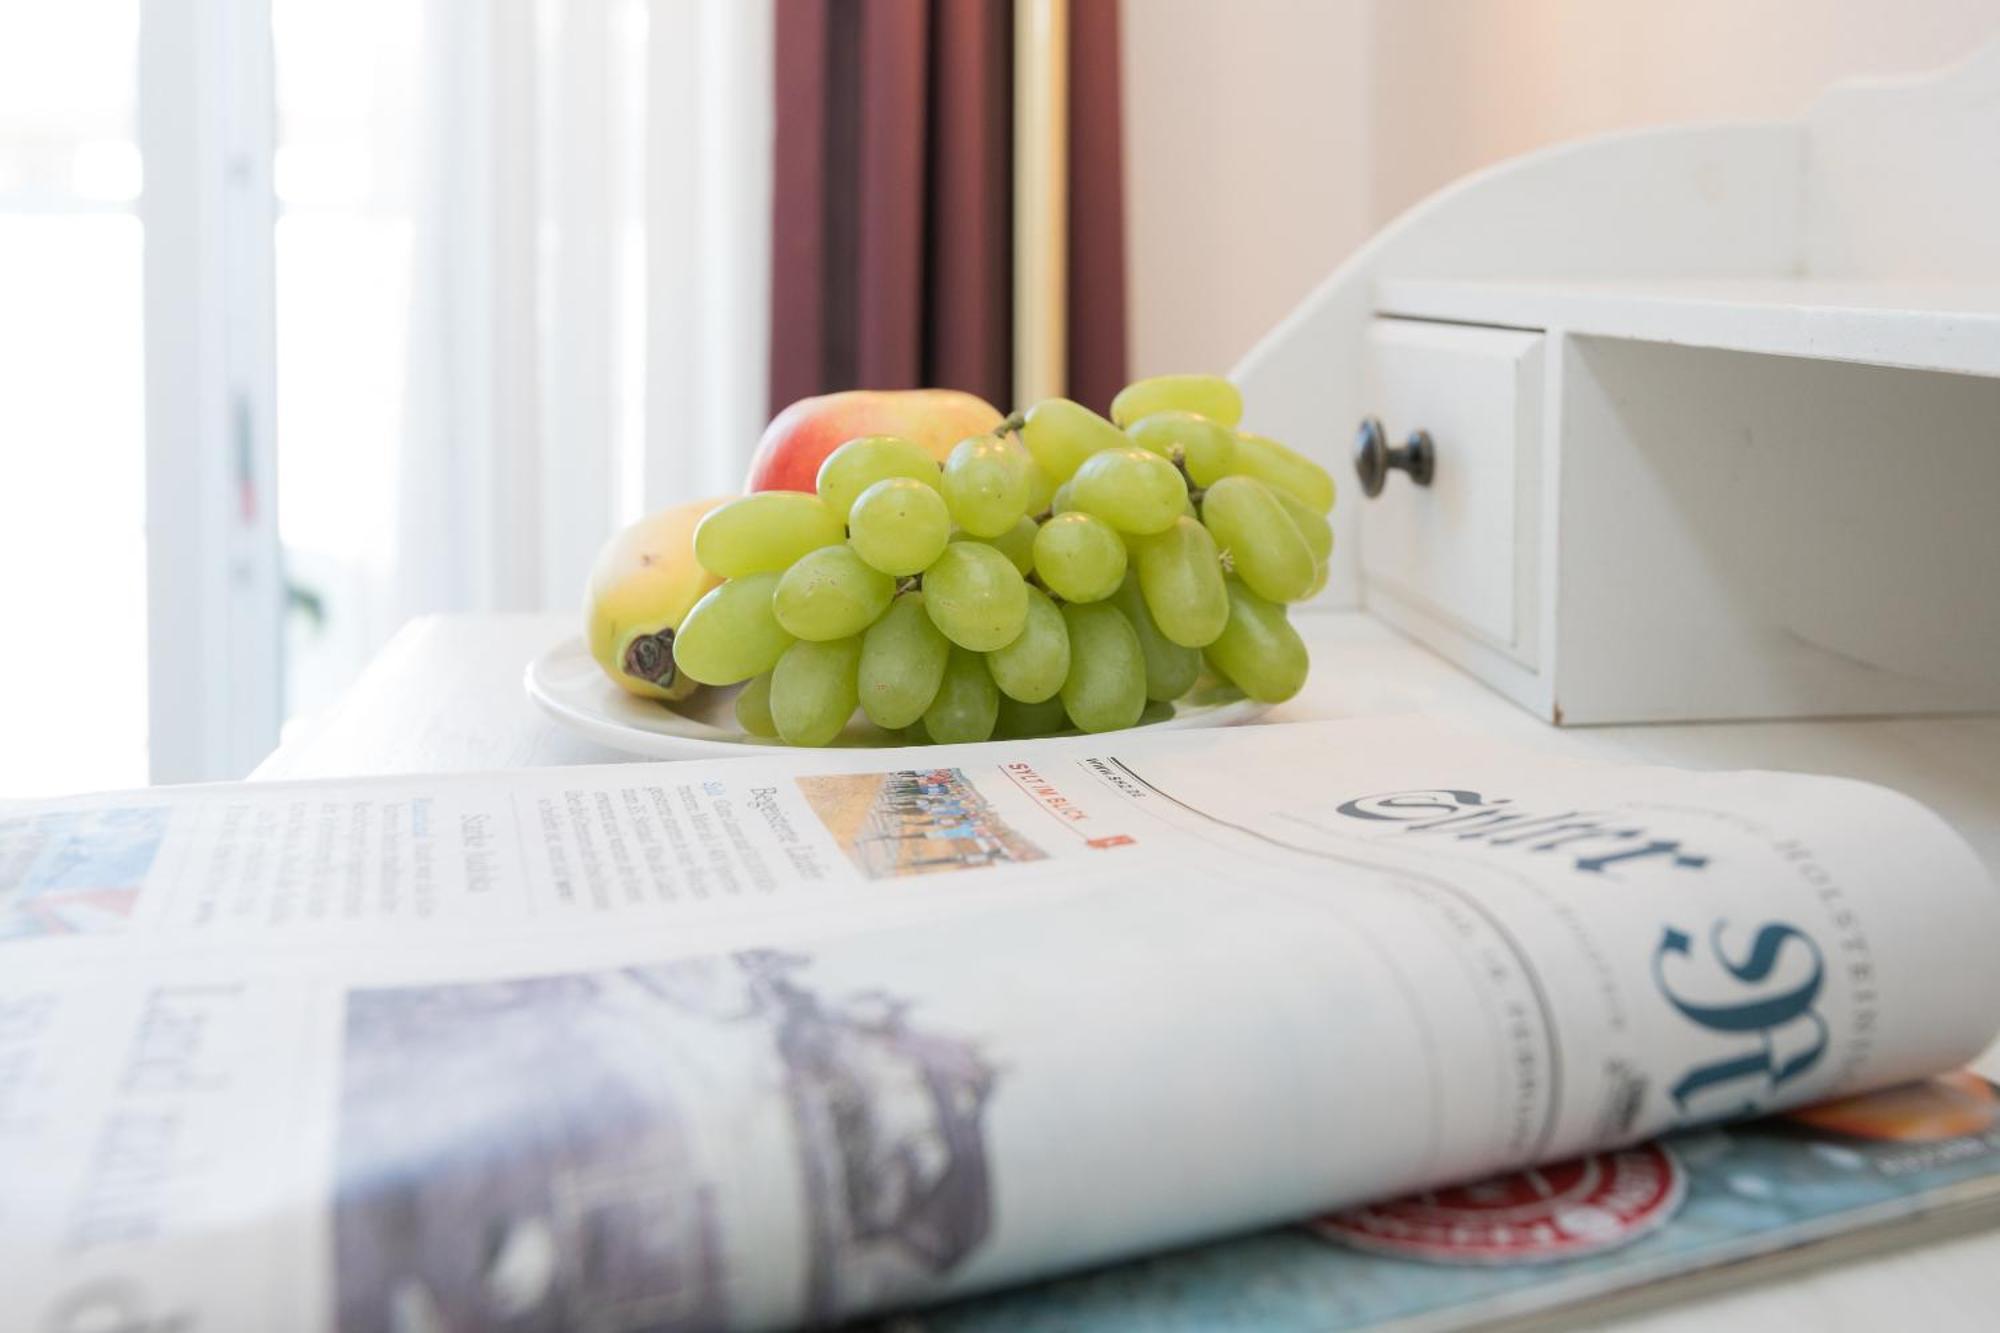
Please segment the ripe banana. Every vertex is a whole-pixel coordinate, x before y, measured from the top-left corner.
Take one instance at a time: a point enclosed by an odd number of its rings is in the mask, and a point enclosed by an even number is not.
[[[640,520],[612,537],[600,551],[588,580],[585,611],[586,639],[593,657],[612,682],[634,695],[669,701],[686,698],[699,683],[678,673],[672,651],[674,633],[695,603],[721,581],[698,564],[693,549],[694,529],[705,514],[732,497],[718,497],[672,507]]]

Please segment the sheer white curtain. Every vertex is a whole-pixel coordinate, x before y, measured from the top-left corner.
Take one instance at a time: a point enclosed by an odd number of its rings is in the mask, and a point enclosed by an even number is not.
[[[407,384],[396,481],[391,620],[428,610],[574,607],[594,548],[614,526],[651,507],[737,488],[765,415],[771,153],[771,0],[428,0]]]

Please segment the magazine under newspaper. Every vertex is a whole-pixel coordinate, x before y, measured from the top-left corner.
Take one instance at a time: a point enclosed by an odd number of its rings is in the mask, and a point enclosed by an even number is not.
[[[0,1329],[776,1329],[928,1305],[937,1328],[1229,1326],[1332,1328],[1395,1317],[1457,1324],[1572,1301],[1864,1222],[1938,1208],[1990,1171],[1983,1121],[1937,1157],[1890,1168],[1869,1144],[1720,1125],[1958,1069],[2000,1027],[2000,899],[1972,852],[1934,814],[1890,791],[1836,779],[1579,765],[1407,720],[1093,737],[914,751],[851,750],[464,777],[168,789],[0,808],[0,1257],[10,1278]],[[1334,1212],[1319,1228],[1185,1247]],[[1010,1295],[966,1297],[1085,1269],[1084,1275]]]

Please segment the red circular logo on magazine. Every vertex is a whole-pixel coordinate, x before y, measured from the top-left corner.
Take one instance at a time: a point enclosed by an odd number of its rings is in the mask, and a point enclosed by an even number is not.
[[[1310,1224],[1322,1236],[1387,1256],[1457,1264],[1504,1264],[1555,1261],[1596,1254],[1631,1242],[1659,1227],[1677,1211],[1685,1192],[1686,1174],[1671,1152],[1655,1143],[1501,1176],[1469,1186],[1423,1193],[1330,1215]]]

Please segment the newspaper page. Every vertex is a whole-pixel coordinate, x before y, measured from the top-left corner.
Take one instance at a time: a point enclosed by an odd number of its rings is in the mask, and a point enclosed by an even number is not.
[[[2000,1015],[2000,899],[1969,847],[1921,805],[1865,783],[1765,773],[1702,774],[1554,760],[1409,720],[1088,737],[922,750],[847,750],[468,777],[168,789],[0,810],[0,1329],[763,1329],[815,1324],[972,1292],[1955,1068],[1984,1048]]]

